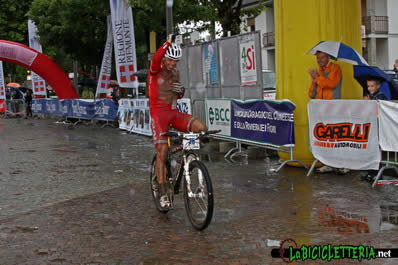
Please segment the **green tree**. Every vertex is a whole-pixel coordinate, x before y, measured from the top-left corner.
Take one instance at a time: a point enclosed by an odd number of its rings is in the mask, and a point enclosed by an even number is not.
[[[60,51],[71,56],[74,59],[78,60],[86,71],[90,71],[89,66],[99,65],[101,62],[106,36],[106,18],[109,13],[109,1],[105,0],[34,0],[28,14],[30,18],[34,21],[38,29],[42,46],[48,48],[53,52],[57,53]]]
[[[23,44],[28,45],[28,36],[27,15],[26,15],[33,0],[20,1],[10,0],[2,0],[0,7],[0,40],[4,40],[11,41]],[[13,81],[22,83],[26,78],[26,69],[20,66],[14,64],[8,63],[4,63],[4,75],[6,76],[10,75],[12,79],[8,81]]]

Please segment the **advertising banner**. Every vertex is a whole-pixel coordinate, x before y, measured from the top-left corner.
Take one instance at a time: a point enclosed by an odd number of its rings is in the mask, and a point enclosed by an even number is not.
[[[120,87],[129,87],[138,89],[138,83],[135,76],[132,73],[137,71],[136,58],[136,52],[134,30],[132,9],[128,5],[128,1],[123,0],[110,0],[112,22],[112,26],[116,65],[116,70],[118,82]]]
[[[91,119],[111,120],[110,121],[116,120],[117,117],[118,105],[111,100],[105,99],[95,101],[93,100],[71,99],[60,100],[58,99],[33,99],[32,104],[32,112],[35,113],[50,114],[68,117],[72,118]]]
[[[232,110],[231,121],[231,136],[235,138],[243,139],[256,142],[276,145],[281,146],[290,145],[294,144],[294,117],[293,113],[295,106],[291,101],[265,101],[263,100],[242,102],[233,100],[231,103]]]
[[[37,33],[37,29],[33,21],[32,20],[28,20],[28,27],[29,43],[29,47],[41,53],[42,51],[42,47],[39,40],[39,36],[35,33]],[[46,92],[45,80],[38,75],[36,73],[32,72],[32,87],[33,93],[34,95],[38,95],[46,97],[47,93]]]
[[[379,146],[377,118],[377,101],[369,100],[311,100],[308,105],[310,144],[313,156],[326,165],[339,168],[346,168],[355,170],[378,169],[381,157]]]
[[[189,98],[182,98],[178,100],[177,101],[177,109],[181,112],[189,114],[192,114],[192,111],[191,102]]]
[[[108,120],[109,120],[113,121],[117,119],[118,107],[119,106],[112,101],[113,100],[107,99],[103,99],[95,101],[95,119]]]
[[[112,17],[108,16],[107,21],[107,38],[105,46],[104,52],[99,78],[97,85],[96,94],[95,96],[97,99],[102,92],[108,96],[110,96],[110,92],[109,87],[111,74],[112,64],[112,49],[113,45],[112,28],[111,18]]]
[[[125,130],[144,135],[151,136],[152,132],[150,126],[151,118],[149,108],[149,100],[145,98],[146,99],[123,99],[119,100],[118,116],[119,118],[119,128]],[[178,110],[184,113],[192,114],[192,109],[190,99],[186,98],[177,100],[177,106]]]
[[[255,48],[255,35],[245,35],[240,38],[239,46],[240,56],[240,67],[241,81],[241,85],[252,85],[257,83],[256,53]]]
[[[203,45],[203,68],[204,79],[203,79],[206,85],[216,85],[219,83],[218,80],[218,63],[217,58],[218,54],[217,47],[217,43],[215,42],[210,42],[212,43],[207,43]]]
[[[71,102],[71,107],[69,111],[68,117],[78,118],[91,119],[95,118],[95,109],[94,100],[84,99],[81,99],[77,100],[65,100]]]
[[[150,126],[150,122],[149,101],[148,99],[120,99],[119,102],[119,128],[132,132],[145,135],[151,136],[152,134]]]
[[[129,99],[120,99],[118,102],[119,107],[118,108],[118,114],[119,124],[119,128],[123,130],[128,130],[132,126],[128,126],[127,123],[128,117],[130,116],[129,111],[131,108],[131,104],[129,103],[133,100]]]
[[[206,99],[206,123],[210,131],[211,130],[222,130],[218,135],[227,136],[231,136],[231,100],[224,100],[222,99],[216,100]]]
[[[3,69],[3,63],[4,62],[0,61],[0,100],[6,99],[6,96],[5,83]],[[0,112],[2,112],[1,109]]]
[[[380,148],[384,151],[398,152],[398,103],[396,102],[381,100],[379,103],[379,135],[380,139],[379,140]]]

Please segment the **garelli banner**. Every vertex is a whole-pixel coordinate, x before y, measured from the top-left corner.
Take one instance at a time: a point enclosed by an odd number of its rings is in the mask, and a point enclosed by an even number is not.
[[[137,71],[136,58],[136,53],[134,29],[132,9],[128,5],[128,0],[110,0],[112,23],[113,37],[115,54],[117,79],[120,87],[138,88],[138,83],[133,73]]]
[[[369,100],[311,100],[308,105],[309,127],[311,149],[314,156],[316,158],[326,165],[339,168],[345,168],[357,170],[370,169],[378,169],[381,157],[379,148],[377,116],[378,110],[378,105],[377,101]]]

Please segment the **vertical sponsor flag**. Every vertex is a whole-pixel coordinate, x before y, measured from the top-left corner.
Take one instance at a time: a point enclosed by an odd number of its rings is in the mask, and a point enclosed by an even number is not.
[[[133,73],[137,71],[136,58],[135,38],[134,33],[133,16],[131,7],[128,6],[128,0],[110,0],[112,21],[112,25],[115,55],[117,79],[120,87],[130,87],[135,88],[138,93],[138,83]]]
[[[107,38],[101,67],[100,74],[97,86],[96,94],[96,98],[100,96],[98,94],[105,93],[109,96],[110,96],[110,92],[109,87],[111,74],[112,56],[112,49],[113,45],[112,41],[112,27],[111,18],[112,17],[108,16],[107,23]]]
[[[254,35],[247,35],[242,37],[241,38],[239,43],[240,49],[240,65],[241,81],[241,85],[255,85],[257,82],[256,54],[255,45],[255,39]]]
[[[3,65],[1,60],[0,63],[0,113],[2,113],[6,112],[6,106],[5,102],[6,96],[5,85],[3,71]]]
[[[39,41],[39,39],[36,33],[37,33],[37,29],[33,21],[29,20],[28,21],[28,25],[29,43],[29,47],[41,53],[42,53],[42,47]],[[46,97],[46,93],[45,80],[38,75],[36,73],[32,72],[32,86],[33,94],[35,95],[42,96]]]

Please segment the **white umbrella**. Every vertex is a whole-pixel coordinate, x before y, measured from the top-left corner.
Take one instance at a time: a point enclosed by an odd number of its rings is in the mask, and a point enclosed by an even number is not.
[[[328,54],[333,59],[338,61],[342,61],[355,65],[364,65],[368,66],[368,64],[364,58],[357,52],[352,48],[341,42],[331,41],[321,41],[308,52],[310,54],[314,54],[318,51]]]

